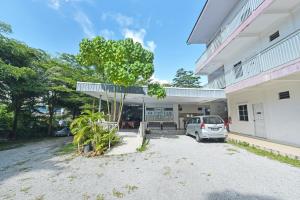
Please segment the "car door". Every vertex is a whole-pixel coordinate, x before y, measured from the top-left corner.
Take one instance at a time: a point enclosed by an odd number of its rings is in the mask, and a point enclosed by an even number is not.
[[[193,128],[193,134],[195,137],[197,132],[199,134],[201,131],[200,127],[201,119],[198,117],[194,119]]]
[[[191,118],[187,120],[186,128],[186,132],[189,134],[193,133],[191,132],[192,130],[192,118]]]

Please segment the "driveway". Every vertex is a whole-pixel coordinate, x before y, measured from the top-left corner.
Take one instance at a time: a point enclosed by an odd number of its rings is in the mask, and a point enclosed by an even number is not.
[[[214,200],[230,200],[234,199],[247,200],[293,200],[300,199],[300,169],[255,155],[234,147],[229,144],[219,143],[196,143],[192,137],[181,135],[151,135],[149,149],[142,153],[135,153],[126,155],[98,157],[94,158],[76,157],[72,155],[60,156],[55,155],[56,149],[65,142],[65,138],[43,142],[15,149],[0,152],[0,199],[49,199],[62,200],[91,199],[132,199],[141,200],[148,199],[159,200],[163,199]]]

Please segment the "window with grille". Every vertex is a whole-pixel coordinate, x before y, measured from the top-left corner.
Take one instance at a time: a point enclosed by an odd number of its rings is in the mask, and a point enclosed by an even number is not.
[[[285,99],[289,99],[290,97],[289,91],[284,91],[286,92],[280,92],[279,94],[279,98],[280,100]]]
[[[280,36],[280,35],[279,31],[276,31],[276,32],[269,36],[269,38],[270,42],[274,40]]]
[[[239,116],[239,120],[242,121],[249,121],[248,114],[248,112],[247,105],[240,105],[238,106]]]

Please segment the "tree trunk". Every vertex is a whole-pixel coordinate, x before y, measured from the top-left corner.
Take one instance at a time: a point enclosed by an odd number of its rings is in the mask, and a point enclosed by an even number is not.
[[[117,107],[116,102],[116,87],[114,84],[114,103],[113,101],[114,105],[114,108],[113,121],[116,122],[116,112],[117,108],[115,107]]]
[[[73,108],[72,113],[72,120],[74,120],[76,116],[76,108]]]
[[[16,139],[17,126],[18,122],[18,118],[20,110],[20,106],[19,105],[15,105],[13,118],[12,131],[9,133],[8,138],[11,139]]]
[[[105,91],[106,95],[107,107],[107,112],[109,117],[109,121],[111,121],[111,118],[110,105],[108,96],[107,89],[105,90],[106,92]]]
[[[53,127],[52,123],[53,124],[54,109],[53,105],[48,105],[49,113],[49,118],[48,131],[48,135],[51,136],[52,136],[52,131]]]
[[[121,92],[121,96],[120,100],[121,100],[120,104],[119,108],[120,106],[119,110],[118,123],[119,125],[122,115],[122,114],[124,103],[125,95],[127,94],[124,93],[123,97]]]

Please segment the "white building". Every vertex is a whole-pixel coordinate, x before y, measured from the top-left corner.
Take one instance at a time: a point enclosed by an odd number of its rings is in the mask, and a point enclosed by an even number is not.
[[[282,143],[300,146],[300,0],[207,0],[205,5],[188,39],[188,44],[205,44],[207,49],[196,62],[196,74],[208,75],[208,83],[207,88],[225,88],[228,105],[228,111],[231,122],[230,127],[231,131],[243,134],[264,138]]]

